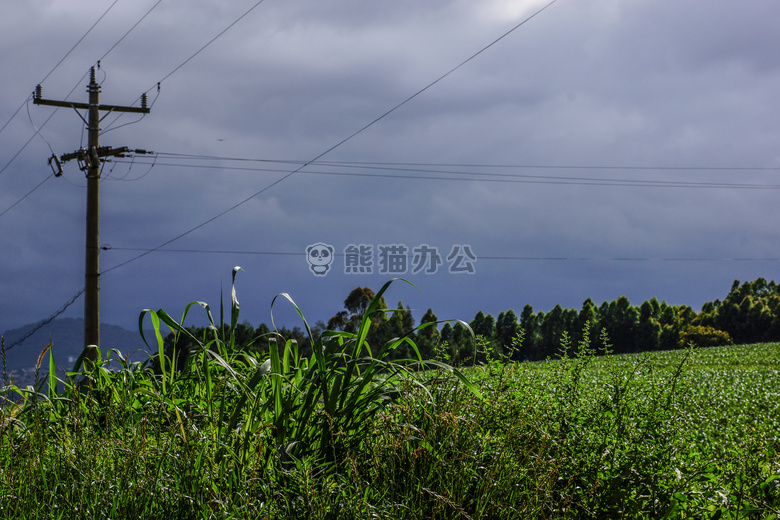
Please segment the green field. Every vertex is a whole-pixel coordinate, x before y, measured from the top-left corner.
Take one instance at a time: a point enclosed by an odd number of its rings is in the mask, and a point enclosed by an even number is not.
[[[293,343],[261,341],[248,349],[230,337],[237,320],[237,305],[228,325],[214,327],[213,338],[198,338],[202,348],[177,370],[158,357],[157,364],[123,363],[117,371],[100,364],[63,382],[45,374],[50,355],[42,355],[39,387],[22,389],[5,380],[0,399],[5,399],[0,437],[0,518],[277,518],[326,519],[715,518],[780,518],[780,344],[763,344],[618,355],[592,352],[588,342],[568,346],[560,359],[529,363],[505,363],[496,359],[457,370],[440,363],[425,366],[389,359],[403,338],[368,353],[363,327],[355,334],[328,332],[315,342],[315,356],[304,358]],[[185,334],[166,313],[148,313],[159,331],[162,322]]]

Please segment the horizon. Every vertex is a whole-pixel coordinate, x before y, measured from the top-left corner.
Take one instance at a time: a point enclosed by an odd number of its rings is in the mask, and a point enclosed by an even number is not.
[[[471,320],[478,311],[493,315],[529,304],[537,311],[627,297],[634,305],[653,298],[695,309],[726,295],[734,280],[779,279],[780,252],[775,223],[779,141],[780,35],[772,22],[780,17],[780,3],[760,0],[745,6],[724,0],[704,3],[504,0],[372,3],[299,1],[294,3],[245,1],[216,5],[208,1],[115,3],[99,9],[87,0],[9,3],[0,22],[0,44],[25,51],[0,55],[3,83],[0,103],[0,321],[5,331],[52,316],[83,317],[85,234],[85,178],[77,159],[63,160],[85,145],[84,114],[32,102],[38,84],[44,99],[86,102],[89,68],[95,67],[102,105],[137,106],[145,92],[150,114],[102,114],[100,145],[145,150],[102,163],[100,190],[100,321],[133,329],[143,308],[164,309],[176,317],[190,301],[205,301],[218,310],[220,295],[229,296],[232,268],[242,266],[236,282],[242,320],[270,324],[273,297],[288,292],[311,323],[332,317],[355,286],[378,288],[391,277],[407,278],[414,286],[396,281],[385,296],[390,307],[402,300],[418,319],[430,307],[440,319]],[[273,320],[292,329],[300,320],[289,303],[276,301]],[[309,248],[319,245],[329,256],[310,257]]]
[[[700,313],[704,305],[718,301],[722,301],[728,294],[732,286],[719,297],[703,302],[698,308],[684,303],[674,304],[669,302],[665,299],[654,296],[640,302],[629,301],[632,307],[638,308],[645,302],[654,298],[660,303],[665,302],[670,305],[675,306],[681,305],[691,307],[696,314]],[[440,328],[444,322],[449,322],[455,320],[461,320],[468,323],[473,320],[477,313],[482,312],[485,316],[490,315],[495,318],[499,313],[511,310],[518,315],[527,304],[524,304],[501,310],[495,313],[481,310],[476,311],[474,315],[468,317],[450,318],[443,318],[437,314]],[[3,335],[9,332],[19,332],[26,333],[27,329],[38,326],[47,320],[43,319],[36,322],[26,323],[16,327],[1,329]],[[188,313],[190,319],[185,321],[186,326],[204,327],[208,325],[208,318],[203,314],[200,320],[191,320],[196,317]],[[138,332],[138,320],[136,319],[134,327],[130,328],[121,324],[101,321],[101,327],[105,326],[118,327],[129,332]],[[564,310],[571,309],[580,311],[582,304],[578,306],[565,306],[557,303],[549,308],[541,309],[532,306],[534,313],[542,312],[546,314],[553,309],[556,305],[560,305]],[[44,329],[50,322],[68,320],[84,322],[84,318],[79,316],[58,317],[42,325],[39,329]],[[270,321],[253,322],[248,319],[242,319],[239,314],[239,323],[248,324],[255,328],[263,324],[270,327]],[[412,315],[415,319],[415,326],[420,324],[418,320],[429,309],[411,309]],[[591,298],[587,298],[582,302],[591,299],[598,309],[602,304],[614,301],[624,296],[624,294],[612,300],[597,301]],[[312,326],[321,321],[327,324],[327,319],[337,312],[344,310],[343,307],[336,310],[328,318],[311,321],[307,318],[307,323]],[[291,330],[295,327],[303,328],[303,322],[296,324],[284,324],[279,327]],[[746,282],[751,282],[755,280],[734,280],[732,284],[737,282],[741,285]],[[396,309],[398,305],[387,302],[390,310]],[[772,284],[775,280],[765,279]],[[437,309],[430,308],[435,314]],[[194,306],[196,312],[200,307]],[[176,314],[168,313],[175,318]],[[401,299],[400,303],[406,304]],[[415,315],[419,311],[419,316]]]

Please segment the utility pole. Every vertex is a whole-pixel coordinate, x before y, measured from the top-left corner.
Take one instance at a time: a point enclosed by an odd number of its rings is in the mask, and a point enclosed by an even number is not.
[[[74,159],[78,160],[80,169],[86,173],[87,184],[86,232],[84,331],[85,348],[88,348],[86,358],[94,362],[97,358],[98,351],[90,346],[100,347],[99,276],[99,186],[102,158],[110,156],[123,157],[125,153],[132,152],[126,147],[116,149],[99,146],[100,123],[109,113],[116,112],[149,113],[146,94],[142,94],[141,107],[101,105],[99,101],[100,87],[96,80],[96,70],[93,66],[90,71],[90,81],[87,88],[89,95],[88,103],[48,100],[42,98],[42,85],[36,86],[33,102],[37,104],[73,108],[85,123],[88,130],[88,148],[58,157],[54,155],[48,160],[56,176],[62,175],[61,163]],[[84,109],[88,110],[86,120],[77,110]],[[143,150],[134,150],[135,153],[149,153]],[[100,111],[109,112],[101,118]]]

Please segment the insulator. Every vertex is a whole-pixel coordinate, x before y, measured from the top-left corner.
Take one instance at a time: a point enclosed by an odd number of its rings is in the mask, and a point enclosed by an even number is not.
[[[60,177],[63,173],[63,171],[60,159],[54,154],[48,160],[49,164],[53,171],[55,177]]]
[[[42,99],[42,86],[41,84],[37,84],[35,88],[35,99]]]
[[[148,107],[148,98],[147,93],[144,92],[141,96],[141,108],[143,109],[147,109]]]
[[[90,82],[92,83],[96,83],[96,69],[93,65],[90,70]]]

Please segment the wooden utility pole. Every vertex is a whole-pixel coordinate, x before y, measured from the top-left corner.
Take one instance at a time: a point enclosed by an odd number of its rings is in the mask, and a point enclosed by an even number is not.
[[[144,93],[140,107],[134,107],[107,105],[101,105],[99,101],[100,87],[96,80],[96,70],[93,66],[90,71],[90,81],[87,88],[89,99],[87,104],[67,101],[59,101],[42,99],[42,89],[39,84],[36,88],[33,101],[35,104],[74,108],[88,127],[88,148],[64,155],[59,158],[55,155],[49,161],[55,171],[55,175],[61,174],[61,162],[77,159],[82,170],[86,172],[87,184],[86,232],[84,332],[85,349],[91,346],[100,347],[99,279],[99,188],[101,164],[107,156],[121,156],[129,151],[127,147],[116,149],[109,147],[100,147],[99,142],[101,117],[99,111],[116,112],[150,113]],[[97,349],[90,348],[86,357],[93,361],[97,359]],[[88,111],[86,119],[77,111],[84,108]],[[135,150],[139,153],[146,153],[142,150]]]

